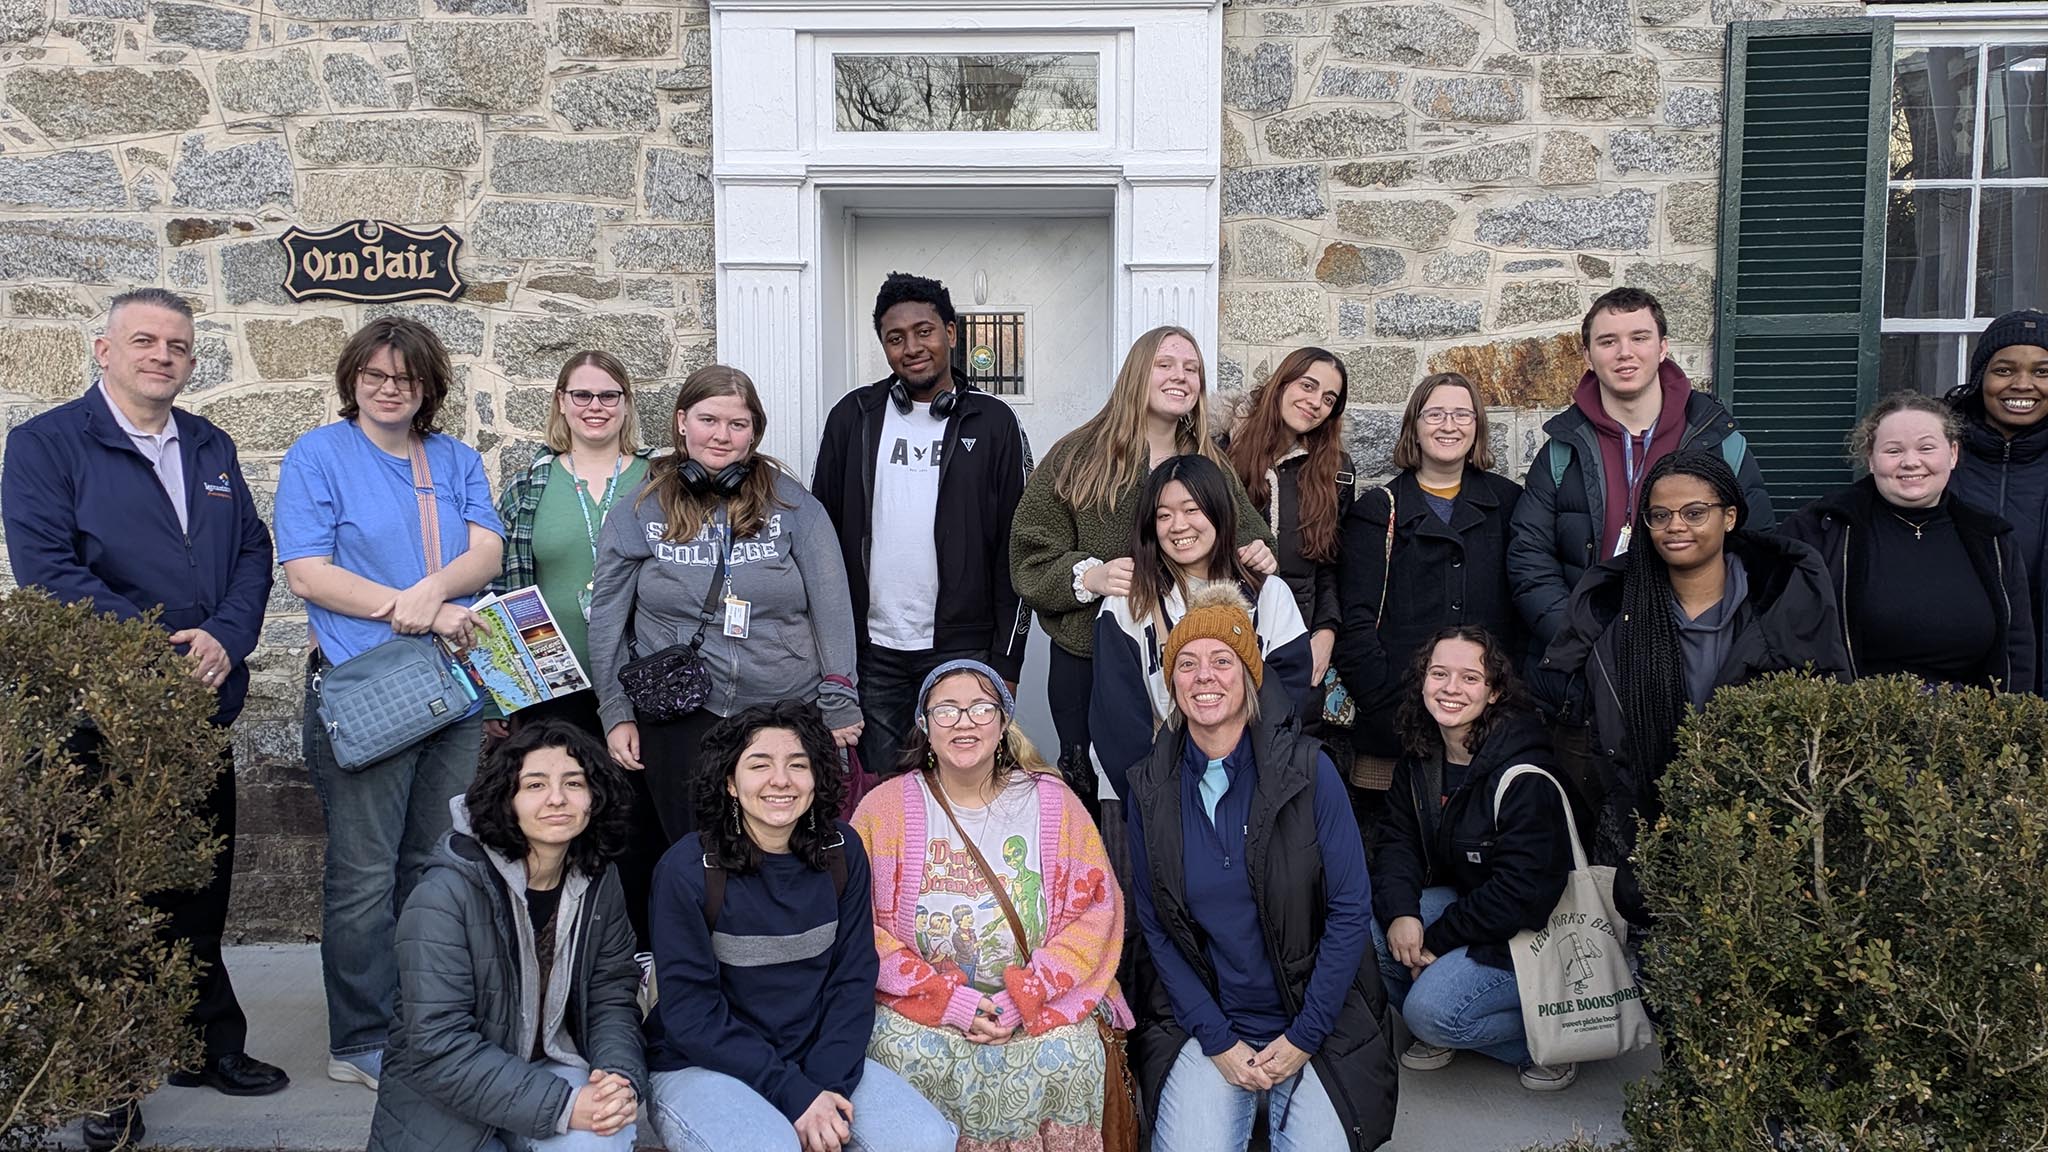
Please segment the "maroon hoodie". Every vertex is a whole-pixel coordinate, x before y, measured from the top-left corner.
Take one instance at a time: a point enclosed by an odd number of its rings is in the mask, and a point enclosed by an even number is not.
[[[1599,560],[1612,556],[1623,528],[1633,516],[1634,499],[1640,494],[1629,490],[1623,440],[1629,434],[1604,409],[1600,401],[1600,385],[1591,370],[1585,373],[1574,395],[1574,405],[1590,420],[1600,447],[1604,491],[1602,541]],[[1689,379],[1675,363],[1667,359],[1659,363],[1658,376],[1664,402],[1655,427],[1647,457],[1639,464],[1638,479],[1645,477],[1651,464],[1677,449],[1684,433],[1686,407],[1692,388]]]

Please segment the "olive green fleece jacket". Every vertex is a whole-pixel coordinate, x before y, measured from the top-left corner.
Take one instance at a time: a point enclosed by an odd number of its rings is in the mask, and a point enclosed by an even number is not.
[[[1083,604],[1074,593],[1074,565],[1088,559],[1112,560],[1131,556],[1132,533],[1146,480],[1142,475],[1123,491],[1107,516],[1096,509],[1078,512],[1054,493],[1054,481],[1065,459],[1072,454],[1071,442],[1057,443],[1029,477],[1014,515],[1010,548],[1012,586],[1035,613],[1050,638],[1070,654],[1091,658],[1094,619],[1102,607],[1099,597]],[[1223,468],[1237,507],[1239,547],[1258,539],[1274,546],[1274,535],[1230,468]]]

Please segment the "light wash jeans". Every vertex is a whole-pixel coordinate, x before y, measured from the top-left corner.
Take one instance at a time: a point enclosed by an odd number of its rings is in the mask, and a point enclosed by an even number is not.
[[[339,769],[317,711],[318,695],[308,674],[301,741],[306,764],[323,811],[326,829],[321,952],[331,1055],[351,1056],[384,1048],[392,1020],[397,980],[394,937],[397,917],[440,839],[452,828],[449,799],[464,793],[474,776],[480,752],[483,719],[476,715],[448,726],[396,754],[353,773]]]
[[[622,1130],[610,1136],[602,1136],[590,1131],[577,1130],[528,1142],[534,1152],[633,1152],[636,1139],[636,1124],[628,1123]],[[548,1060],[535,1062],[579,1089],[589,1083],[588,1071]],[[500,1137],[492,1136],[477,1152],[507,1152],[507,1146]]]
[[[649,1114],[668,1152],[799,1152],[799,1141],[791,1121],[742,1081],[724,1074],[700,1068],[653,1072]],[[850,1148],[868,1152],[954,1152],[958,1131],[941,1113],[891,1070],[871,1059],[866,1061],[859,1085],[850,1097],[854,1110]]]
[[[1372,927],[1374,945],[1389,1002],[1399,1009],[1413,1037],[1434,1046],[1477,1052],[1515,1067],[1530,1062],[1522,1019],[1520,998],[1513,972],[1481,964],[1469,958],[1467,947],[1457,947],[1425,968],[1419,978],[1411,978],[1407,968],[1392,958],[1383,930],[1375,917]],[[1424,927],[1434,923],[1458,898],[1454,888],[1434,886],[1421,892],[1420,909]]]
[[[1190,1038],[1183,1046],[1161,1090],[1152,1148],[1158,1152],[1246,1152],[1260,1104],[1266,1106],[1271,1152],[1330,1152],[1348,1147],[1348,1134],[1312,1066],[1306,1065],[1295,1076],[1266,1092],[1249,1091],[1230,1084],[1196,1041]]]

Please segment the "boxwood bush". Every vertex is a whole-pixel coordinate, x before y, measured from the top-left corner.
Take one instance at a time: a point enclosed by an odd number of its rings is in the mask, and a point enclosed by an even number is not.
[[[38,591],[15,591],[0,597],[0,1147],[28,1147],[48,1125],[143,1094],[196,1050],[196,1039],[182,1022],[194,996],[192,965],[186,950],[159,944],[145,894],[203,883],[218,846],[199,815],[225,736],[206,722],[214,706],[213,693],[191,679],[154,622],[97,617],[83,606],[60,606]],[[87,741],[98,745],[95,756],[78,754]]]
[[[1683,729],[1678,756],[1661,783],[1666,815],[1641,840],[1640,881],[1658,921],[1643,954],[1646,994],[1660,1018],[1663,1073],[1630,1088],[1626,1123],[1635,1146],[1677,1152],[1763,1148],[2001,1150],[2048,1148],[2048,702],[2029,696],[1926,689],[1906,677],[1840,685],[1789,673],[1721,693]]]

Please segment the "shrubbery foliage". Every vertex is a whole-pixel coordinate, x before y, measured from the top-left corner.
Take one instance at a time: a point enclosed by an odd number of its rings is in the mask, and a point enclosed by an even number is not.
[[[218,846],[199,815],[226,737],[206,722],[215,705],[213,693],[191,679],[154,622],[96,617],[83,606],[60,606],[38,591],[15,591],[0,597],[0,1146],[26,1146],[44,1125],[145,1093],[197,1045],[183,1021],[194,994],[189,954],[157,943],[144,893],[202,884]],[[101,737],[96,765],[78,756],[80,721],[89,721]]]
[[[1905,677],[1836,684],[1789,674],[1723,692],[1681,732],[1678,757],[1661,783],[1666,813],[1638,849],[1641,882],[1659,924],[1644,947],[1645,991],[1660,1015],[1663,1074],[1630,1088],[1627,1125],[1636,1147],[1678,1152],[1764,1148],[2000,1150],[2048,1148],[2048,701],[2028,696],[1926,690]]]

